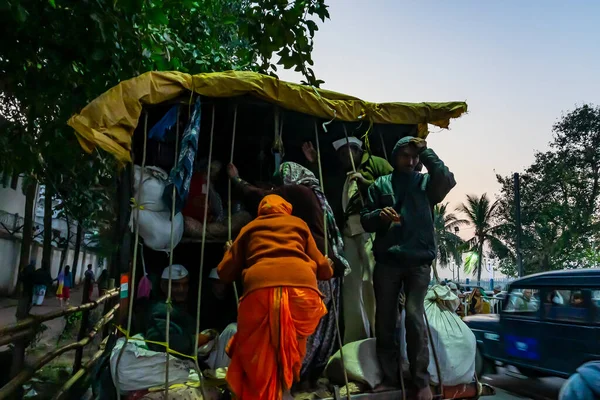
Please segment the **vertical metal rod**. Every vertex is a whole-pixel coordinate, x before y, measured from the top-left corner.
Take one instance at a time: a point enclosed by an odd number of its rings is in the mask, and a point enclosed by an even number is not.
[[[346,394],[347,400],[351,400],[349,382],[345,365],[343,349],[343,342],[339,325],[339,314],[332,283],[331,284],[331,279],[327,281],[331,295],[332,303],[335,319],[336,335],[338,340],[338,344],[340,348],[340,357],[343,371],[346,390]],[[315,130],[315,139],[317,147],[317,156],[319,175],[319,181],[321,188],[324,194],[324,188],[322,166],[321,160],[320,145],[317,122],[314,126]],[[328,250],[327,217],[327,212],[324,208],[323,212],[324,234],[324,244],[325,256],[328,257]],[[349,144],[347,134],[346,136],[347,143]],[[339,290],[341,290],[340,286]]]

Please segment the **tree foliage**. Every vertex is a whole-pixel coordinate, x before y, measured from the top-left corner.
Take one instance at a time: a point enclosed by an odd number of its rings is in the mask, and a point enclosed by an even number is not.
[[[525,274],[556,269],[598,266],[600,262],[600,254],[597,249],[600,229],[599,207],[600,197],[600,108],[584,104],[563,116],[553,127],[554,136],[549,151],[537,153],[533,164],[521,174],[521,184],[522,254]],[[500,218],[507,223],[501,233],[502,240],[513,252],[501,255],[506,273],[514,275],[513,255],[516,247],[514,214],[515,216],[513,180],[512,176],[496,177],[502,186],[499,201]]]
[[[274,74],[278,65],[304,72],[307,84],[320,85],[311,67],[314,33],[318,29],[315,19],[323,21],[330,16],[323,0],[262,0],[251,2],[244,0],[50,0],[7,0],[0,3],[0,23],[3,27],[3,37],[0,43],[0,170],[18,172],[53,188],[65,202],[65,211],[78,221],[110,219],[110,191],[102,190],[113,185],[114,166],[97,152],[90,157],[82,155],[74,134],[66,124],[67,119],[94,98],[119,82],[150,70],[175,70],[192,73],[232,70],[252,70]]]

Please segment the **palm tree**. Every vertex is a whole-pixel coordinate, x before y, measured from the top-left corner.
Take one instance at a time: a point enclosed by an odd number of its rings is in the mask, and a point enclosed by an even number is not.
[[[454,213],[447,213],[448,203],[444,204],[439,204],[434,207],[434,228],[436,248],[436,262],[434,262],[434,272],[436,279],[438,279],[436,267],[437,261],[442,265],[447,265],[452,258],[458,267],[461,263],[461,247],[464,242],[459,236],[454,233],[454,228],[461,224]]]
[[[474,229],[474,236],[465,243],[469,255],[465,264],[466,268],[472,271],[474,267],[477,274],[477,284],[480,285],[482,268],[483,254],[484,249],[488,246],[495,248],[505,247],[496,234],[501,225],[494,225],[497,216],[499,201],[492,202],[485,193],[480,197],[468,194],[467,201],[457,208],[456,210],[466,215],[466,219],[456,221],[456,225],[468,225]]]

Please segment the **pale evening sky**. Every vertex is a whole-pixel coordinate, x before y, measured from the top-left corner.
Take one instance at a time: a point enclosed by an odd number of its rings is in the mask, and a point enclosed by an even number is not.
[[[455,173],[458,184],[447,199],[454,206],[463,201],[465,195],[487,193],[494,196],[499,187],[494,172],[504,175],[521,170],[532,162],[535,150],[545,150],[551,138],[551,126],[563,113],[583,103],[597,103],[600,96],[600,0],[555,1],[551,0],[506,1],[378,0],[327,0],[332,18],[321,25],[316,35],[313,57],[316,76],[325,81],[324,88],[350,94],[369,101],[468,101],[469,113],[451,123],[450,130],[433,129],[427,141]],[[298,82],[300,77],[292,72],[279,70],[279,78]]]

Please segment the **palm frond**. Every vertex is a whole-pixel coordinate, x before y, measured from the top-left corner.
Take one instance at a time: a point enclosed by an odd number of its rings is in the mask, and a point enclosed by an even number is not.
[[[462,246],[463,240],[453,232],[456,224],[467,223],[467,220],[462,221],[458,220],[455,214],[446,214],[448,207],[448,203],[435,206],[434,211],[434,225],[437,256],[436,258],[441,266],[445,266],[449,263],[451,259],[458,260],[457,263],[460,263],[460,256],[462,252],[459,246]]]
[[[477,251],[470,251],[467,255],[465,259],[464,266],[464,271],[466,274],[470,274],[475,273],[477,268],[478,264],[479,255]]]

